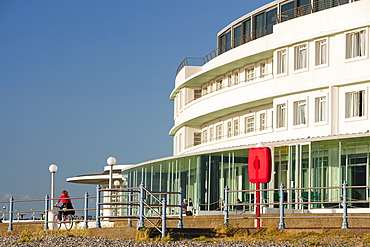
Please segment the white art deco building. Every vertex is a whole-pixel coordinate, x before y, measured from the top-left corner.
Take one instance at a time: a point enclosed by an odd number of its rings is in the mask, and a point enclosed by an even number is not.
[[[277,0],[247,14],[227,25],[217,35],[218,48],[201,59],[185,59],[178,68],[174,88],[170,96],[174,103],[174,124],[170,132],[173,137],[173,156],[122,168],[122,179],[127,182],[127,186],[136,187],[143,181],[148,188],[155,191],[177,191],[181,186],[187,198],[192,198],[197,210],[215,210],[218,206],[217,201],[224,196],[224,186],[229,186],[231,190],[254,189],[254,185],[248,182],[248,150],[263,141],[272,151],[273,167],[272,181],[263,188],[278,188],[282,182],[289,188],[340,186],[344,180],[353,186],[369,186],[370,164],[370,60],[369,56],[370,0],[355,1],[351,0]],[[314,193],[310,191],[288,192],[285,199],[290,202],[303,198],[307,201],[337,201],[341,194],[340,190],[323,190]],[[349,190],[349,197],[356,200],[367,200],[370,196],[370,191],[366,189]],[[239,193],[230,200],[240,198],[245,202],[253,202],[253,193]],[[263,196],[269,202],[278,201],[278,194],[272,191]],[[313,204],[312,207],[329,208],[330,204]],[[356,208],[369,207],[369,204],[356,204]],[[68,179],[72,182],[77,182],[79,177]]]

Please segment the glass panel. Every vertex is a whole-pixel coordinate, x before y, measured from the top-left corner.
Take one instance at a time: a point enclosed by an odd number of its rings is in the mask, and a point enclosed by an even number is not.
[[[295,17],[294,8],[294,1],[281,5],[281,22],[283,22],[291,19]]]
[[[254,17],[254,38],[256,39],[261,37],[265,35],[266,34],[265,27],[265,13],[262,13]]]
[[[277,22],[277,8],[271,10],[266,12],[266,34],[269,34],[273,33],[273,24],[274,26]]]
[[[248,42],[252,40],[251,35],[251,19],[247,20],[246,20],[243,25],[244,25],[244,42]]]
[[[234,28],[234,47],[236,47],[242,44],[242,37],[243,39],[242,34],[243,30],[242,29],[242,25],[240,25]]]

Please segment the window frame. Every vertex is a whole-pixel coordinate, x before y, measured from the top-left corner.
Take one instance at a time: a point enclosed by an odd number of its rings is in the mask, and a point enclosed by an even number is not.
[[[314,101],[315,113],[314,111],[315,116],[314,120],[315,124],[327,123],[328,119],[328,97],[325,95],[321,96],[315,97]],[[324,105],[323,103],[324,101]],[[322,100],[323,99],[325,100]]]
[[[262,131],[266,130],[267,128],[267,116],[266,112],[262,112],[264,113],[260,113],[259,116],[259,130]],[[263,115],[263,119],[262,117]]]
[[[283,102],[276,105],[276,129],[286,129],[287,127],[287,103],[285,102]]]
[[[365,59],[368,57],[368,48],[367,50],[368,39],[367,28],[362,28],[364,29],[359,29],[355,30],[345,33],[345,59],[347,62],[350,61],[354,61],[358,60]],[[361,38],[360,39],[360,40],[356,42],[354,34],[359,34]],[[362,54],[357,55],[353,53],[359,52]],[[357,46],[357,50],[355,45],[358,44],[359,41],[359,46]]]
[[[366,118],[366,108],[367,104],[366,99],[366,90],[355,90],[357,91],[346,92],[345,95],[345,118],[346,120],[351,119],[361,119]]]
[[[234,136],[238,136],[239,134],[239,119],[234,119],[233,122],[233,132]]]
[[[288,49],[286,48],[283,49],[277,50],[276,54],[277,60],[276,58],[277,62],[276,64],[277,68],[276,72],[277,76],[284,76],[288,74]]]
[[[252,66],[245,67],[245,81],[247,82],[251,82],[255,80],[255,69],[254,65]],[[250,79],[250,75],[249,71],[252,71],[251,75],[253,76]]]
[[[315,47],[315,68],[327,67],[329,64],[329,39],[327,38],[323,38],[325,39],[320,39],[315,41],[314,43]],[[320,45],[320,42],[322,42],[325,41],[326,50],[323,53],[322,48],[322,45]],[[324,53],[325,58],[325,62],[322,62],[322,56]]]
[[[308,70],[309,54],[309,50],[308,43],[302,43],[293,47],[294,53],[294,64],[293,69],[294,67],[294,72],[299,72],[306,71]]]
[[[247,134],[255,132],[255,115],[250,115],[245,117],[245,133]],[[251,119],[253,119],[252,121],[248,121]],[[250,125],[251,124],[253,125]]]
[[[296,127],[307,126],[308,120],[308,103],[306,99],[302,100],[294,101],[293,104],[293,126]]]

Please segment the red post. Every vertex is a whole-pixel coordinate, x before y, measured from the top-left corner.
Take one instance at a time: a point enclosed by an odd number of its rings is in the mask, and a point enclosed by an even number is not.
[[[257,220],[256,218],[256,229],[260,229],[260,184],[258,181],[256,184],[256,201],[255,199],[256,203],[256,207],[255,210],[256,216]]]
[[[256,183],[255,203],[256,225],[256,229],[260,229],[261,225],[260,224],[260,218],[261,214],[260,209],[261,198],[260,193],[260,183],[266,183],[270,182],[271,178],[271,169],[272,165],[271,158],[271,150],[267,147],[257,147],[249,149],[248,165],[249,181],[252,183]]]

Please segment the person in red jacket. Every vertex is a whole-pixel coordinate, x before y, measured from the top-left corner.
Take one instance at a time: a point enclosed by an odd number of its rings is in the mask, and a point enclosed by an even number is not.
[[[73,209],[72,203],[67,191],[63,189],[62,194],[58,200],[55,204],[54,207],[58,206],[59,202],[62,201],[62,208],[65,209]],[[69,210],[67,211],[58,211],[58,216],[59,220],[62,219],[62,214],[70,214],[74,215],[75,213],[75,211],[73,210]]]

